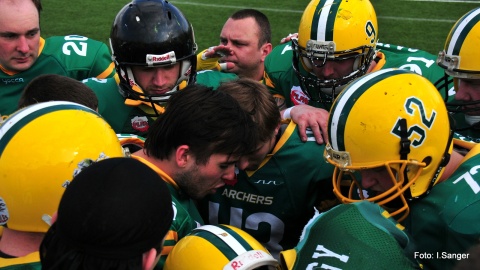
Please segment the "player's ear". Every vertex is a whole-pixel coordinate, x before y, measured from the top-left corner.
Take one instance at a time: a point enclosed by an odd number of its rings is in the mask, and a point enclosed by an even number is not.
[[[175,155],[177,166],[184,168],[186,167],[191,157],[190,150],[189,146],[187,145],[179,145],[176,150]]]

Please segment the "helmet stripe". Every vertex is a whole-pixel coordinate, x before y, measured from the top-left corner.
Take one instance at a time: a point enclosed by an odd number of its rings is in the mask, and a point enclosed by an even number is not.
[[[374,84],[393,75],[403,73],[411,73],[410,71],[399,69],[384,69],[361,77],[346,87],[338,97],[334,105],[331,110],[329,121],[329,137],[331,141],[331,146],[335,149],[341,151],[345,151],[345,142],[344,138],[345,134],[345,128],[348,117],[354,105],[365,92]]]
[[[237,256],[246,252],[253,249],[244,239],[233,230],[225,226],[219,225],[214,226],[210,225],[204,225],[204,226],[197,228],[193,230],[192,235],[203,238],[214,245],[217,249],[223,253],[226,258],[230,261],[237,257]]]
[[[446,47],[446,55],[459,55],[465,39],[468,34],[472,29],[480,20],[480,8],[471,11],[463,16],[457,23],[452,30],[449,37],[447,38]]]
[[[311,34],[312,39],[316,38],[314,39],[321,41],[333,41],[333,28],[337,12],[339,5],[334,3],[334,0],[320,0],[320,1],[316,8],[313,18],[312,26],[316,26],[317,27],[312,27]]]
[[[85,106],[71,102],[59,101],[52,101],[50,102],[45,102],[30,106],[18,111],[10,116],[0,127],[0,158],[8,143],[15,135],[18,131],[35,119],[41,116],[54,111],[75,109],[73,110],[80,110],[90,112],[98,115],[96,112]],[[32,137],[39,135],[37,134],[32,134]]]

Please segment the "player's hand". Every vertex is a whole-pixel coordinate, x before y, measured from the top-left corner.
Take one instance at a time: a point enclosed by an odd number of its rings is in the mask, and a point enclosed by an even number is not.
[[[230,55],[233,53],[229,46],[221,45],[217,45],[219,46],[214,46],[210,47],[203,53],[202,58],[204,60],[208,59],[209,58],[219,58]]]
[[[222,58],[229,55],[232,55],[233,53],[230,47],[223,45],[219,45],[217,46],[213,46],[209,48],[203,53],[201,59],[206,60],[210,58],[219,58],[218,65],[219,72],[220,71],[227,71],[233,68],[234,68],[235,64],[231,62],[228,62],[222,61]]]
[[[297,39],[298,37],[298,33],[295,33],[291,34],[291,33],[285,37],[281,39],[280,43],[283,44],[292,40],[293,39]]]
[[[318,144],[322,144],[328,141],[327,129],[329,113],[323,109],[317,108],[307,105],[296,105],[291,109],[290,114],[292,120],[297,124],[300,135],[302,141],[307,141],[307,137],[306,132],[307,128],[311,129],[314,135],[315,139]]]

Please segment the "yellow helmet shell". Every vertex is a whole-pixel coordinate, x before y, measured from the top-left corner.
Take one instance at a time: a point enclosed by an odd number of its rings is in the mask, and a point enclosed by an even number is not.
[[[325,155],[327,161],[336,166],[336,171],[353,171],[388,166],[395,169],[398,176],[391,179],[397,187],[392,190],[391,198],[405,195],[403,185],[409,190],[412,198],[424,195],[440,177],[451,150],[451,131],[448,113],[441,95],[432,83],[422,76],[410,71],[398,69],[386,69],[370,73],[354,81],[345,88],[335,101],[330,112],[328,128],[329,143],[326,148]],[[333,184],[339,187],[341,179],[336,178]],[[348,201],[348,199],[336,193],[342,201]],[[406,174],[405,182],[401,182]],[[407,147],[402,149],[402,145]]]
[[[347,51],[355,48],[359,48],[365,46],[375,48],[378,38],[378,29],[376,13],[370,1],[366,0],[312,0],[305,9],[301,19],[298,34],[298,43],[300,47],[307,48],[307,42],[310,40],[329,42],[334,42],[335,47],[334,51],[337,52]]]
[[[188,270],[192,269],[201,270],[250,270],[262,266],[269,266],[273,269],[278,269],[278,261],[273,258],[264,246],[247,233],[240,229],[229,225],[205,225],[195,229],[188,235],[180,240],[174,247],[168,256],[164,268],[166,270]]]
[[[5,208],[0,207],[0,224],[5,224],[9,229],[31,232],[46,232],[49,227],[46,219],[56,211],[63,192],[75,175],[92,162],[106,158],[123,156],[123,150],[114,132],[101,116],[94,111],[86,107],[75,103],[55,101],[36,104],[25,108],[11,115],[0,127],[0,205],[4,204]]]
[[[444,68],[447,74],[455,78],[476,79],[480,79],[480,55],[479,51],[480,37],[480,8],[476,8],[467,13],[458,20],[452,28],[446,40],[444,50],[440,52],[437,61],[440,67]]]

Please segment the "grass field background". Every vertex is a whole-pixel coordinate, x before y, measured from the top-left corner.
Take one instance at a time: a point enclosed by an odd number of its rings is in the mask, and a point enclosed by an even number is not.
[[[418,48],[436,54],[443,48],[445,39],[450,29],[458,18],[473,8],[480,6],[480,1],[466,0],[371,0],[375,8],[378,19],[380,42],[402,45],[409,47]],[[221,29],[228,16],[240,8],[255,8],[265,13],[269,18],[272,28],[272,42],[275,46],[280,39],[289,33],[297,32],[300,19],[303,11],[309,2],[308,0],[193,0],[189,1],[175,0],[170,2],[176,5],[185,15],[193,25],[197,42],[200,50],[218,44]],[[41,15],[42,36],[75,34],[82,35],[108,43],[108,39],[111,25],[118,11],[130,1],[126,0],[86,0],[80,1],[50,0],[42,0],[44,9]]]

